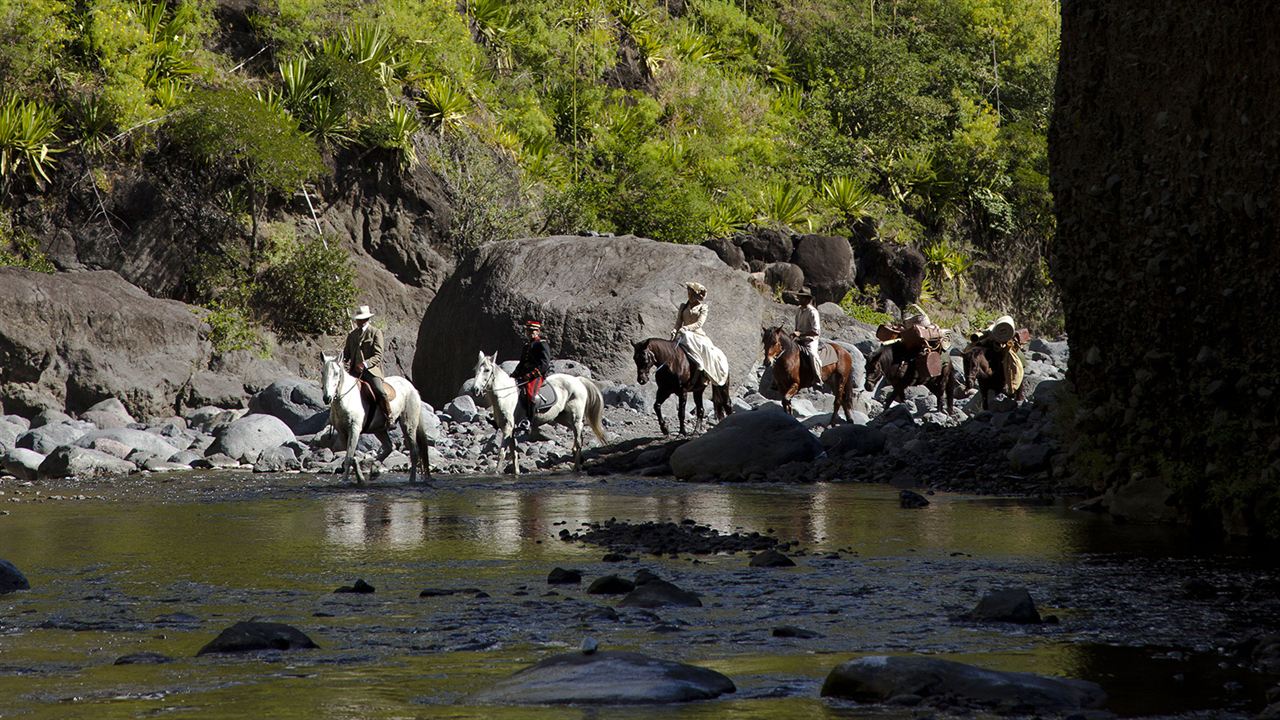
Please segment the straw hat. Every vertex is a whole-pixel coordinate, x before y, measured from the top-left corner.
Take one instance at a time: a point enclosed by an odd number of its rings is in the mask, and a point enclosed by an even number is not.
[[[353,316],[353,320],[366,320],[372,318],[374,315],[369,306],[365,305],[360,305]]]
[[[696,293],[701,296],[705,296],[707,293],[707,288],[698,282],[692,281],[686,283],[686,288]]]

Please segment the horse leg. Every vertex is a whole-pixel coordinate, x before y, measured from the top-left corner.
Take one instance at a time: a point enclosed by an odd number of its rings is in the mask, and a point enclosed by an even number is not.
[[[678,399],[678,413],[679,417],[680,433],[682,436],[687,435],[686,424],[685,420],[687,401],[687,394],[683,389],[679,392]]]
[[[844,374],[838,376],[836,384],[831,415],[831,426],[837,423],[841,407],[845,405],[846,417],[847,417],[848,410],[845,404],[846,387],[848,380]]]
[[[417,428],[409,428],[402,414],[402,418],[399,424],[405,439],[406,448],[409,454],[411,465],[410,463],[409,483],[413,485],[416,481],[418,462],[418,449],[416,436]]]
[[[364,484],[364,476],[358,458],[355,457],[360,436],[360,424],[353,424],[348,426],[347,435],[347,453],[344,463],[344,470],[343,481],[346,481],[348,477],[348,469],[353,465],[356,477],[356,482],[359,486]]]
[[[573,442],[574,468],[575,473],[581,473],[583,464],[582,449],[583,425],[581,417],[576,417],[573,424],[574,436]]]
[[[660,388],[654,404],[654,410],[656,414],[661,432],[665,436],[669,435],[669,429],[663,416],[662,411],[662,405],[671,393],[664,388]]]
[[[704,430],[704,422],[703,393],[706,385],[695,388],[694,393],[695,415],[696,417],[694,434],[701,434]]]
[[[388,431],[385,429],[377,433],[381,446],[376,462],[372,471],[371,478],[374,479],[380,477],[384,469],[383,463],[393,450],[393,446]]]

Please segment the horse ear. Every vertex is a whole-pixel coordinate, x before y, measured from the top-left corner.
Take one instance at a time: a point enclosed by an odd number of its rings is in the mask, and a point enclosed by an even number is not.
[[[499,364],[498,363],[497,359],[498,353],[495,351],[490,357],[490,362],[494,364],[495,365]]]
[[[486,354],[482,351],[478,351],[478,357],[479,361],[483,361],[487,358]]]

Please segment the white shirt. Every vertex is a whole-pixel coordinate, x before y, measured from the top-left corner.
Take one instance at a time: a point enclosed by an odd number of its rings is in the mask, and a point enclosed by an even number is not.
[[[795,320],[795,330],[802,336],[816,336],[821,334],[821,323],[819,314],[816,308],[809,304],[798,308]]]

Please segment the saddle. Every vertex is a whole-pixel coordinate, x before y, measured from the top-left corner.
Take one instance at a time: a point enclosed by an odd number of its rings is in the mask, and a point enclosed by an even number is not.
[[[554,406],[557,401],[558,397],[553,387],[548,383],[544,383],[533,399],[533,406],[535,414],[539,415],[548,411]]]
[[[359,392],[362,404],[365,410],[365,417],[363,431],[367,432],[374,429],[380,425],[385,425],[387,419],[382,416],[381,408],[371,386],[367,381],[359,380]],[[383,386],[389,404],[398,396],[392,385],[384,381]]]
[[[833,342],[825,341],[819,341],[818,363],[823,367],[836,363],[838,359],[837,352]],[[808,358],[811,354],[807,347],[801,345],[801,353]]]

